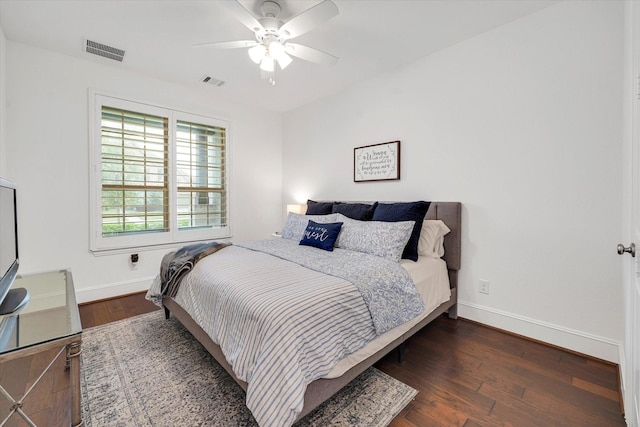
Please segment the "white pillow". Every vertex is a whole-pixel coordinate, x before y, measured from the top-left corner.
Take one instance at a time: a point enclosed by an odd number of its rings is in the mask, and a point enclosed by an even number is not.
[[[327,223],[336,222],[336,214],[320,215],[303,215],[291,212],[289,212],[282,233],[282,238],[286,239],[295,240],[299,242],[302,238],[309,221],[311,220],[317,223]]]
[[[419,239],[418,246],[418,252],[419,256],[425,256],[433,258],[441,258],[444,254],[444,236],[451,231],[442,220],[424,220]]]
[[[396,262],[400,261],[404,249],[412,233],[415,221],[386,222],[382,221],[361,221],[352,219],[338,213],[335,221],[344,223],[343,224],[334,247],[370,254],[391,260]]]

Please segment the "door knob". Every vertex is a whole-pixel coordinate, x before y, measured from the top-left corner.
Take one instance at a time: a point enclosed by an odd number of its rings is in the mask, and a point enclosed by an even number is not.
[[[625,253],[630,253],[632,257],[635,257],[636,253],[635,243],[631,243],[629,247],[624,247],[624,245],[620,244],[617,245],[617,253],[621,255]]]

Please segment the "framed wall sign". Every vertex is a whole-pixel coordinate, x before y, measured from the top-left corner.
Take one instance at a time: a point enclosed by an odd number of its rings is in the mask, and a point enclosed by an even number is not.
[[[385,143],[371,145],[354,148],[354,182],[392,180],[400,180],[400,141],[394,141]]]

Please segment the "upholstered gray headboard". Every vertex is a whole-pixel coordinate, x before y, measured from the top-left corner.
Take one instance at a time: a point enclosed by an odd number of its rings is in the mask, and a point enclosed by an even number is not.
[[[444,240],[445,254],[443,258],[446,262],[449,271],[450,283],[451,288],[457,288],[457,273],[461,265],[461,202],[431,202],[430,206],[425,219],[438,219],[443,221],[449,228],[452,231],[446,235]]]
[[[461,202],[431,202],[427,213],[425,219],[437,219],[441,220],[448,226],[451,231],[446,235],[444,240],[445,254],[443,258],[447,263],[449,274],[451,288],[457,288],[457,273],[461,265]],[[352,203],[374,203],[370,201],[349,201]],[[381,201],[381,203],[394,203],[390,202]],[[329,201],[320,201],[326,203]]]

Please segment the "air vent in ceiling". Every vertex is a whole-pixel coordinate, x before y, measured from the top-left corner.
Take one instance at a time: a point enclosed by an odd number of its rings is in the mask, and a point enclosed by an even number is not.
[[[216,86],[221,86],[225,84],[225,82],[221,80],[214,78],[210,76],[203,76],[201,79],[202,82],[205,83]]]
[[[85,52],[93,54],[117,61],[122,62],[126,51],[87,39],[85,43]]]

